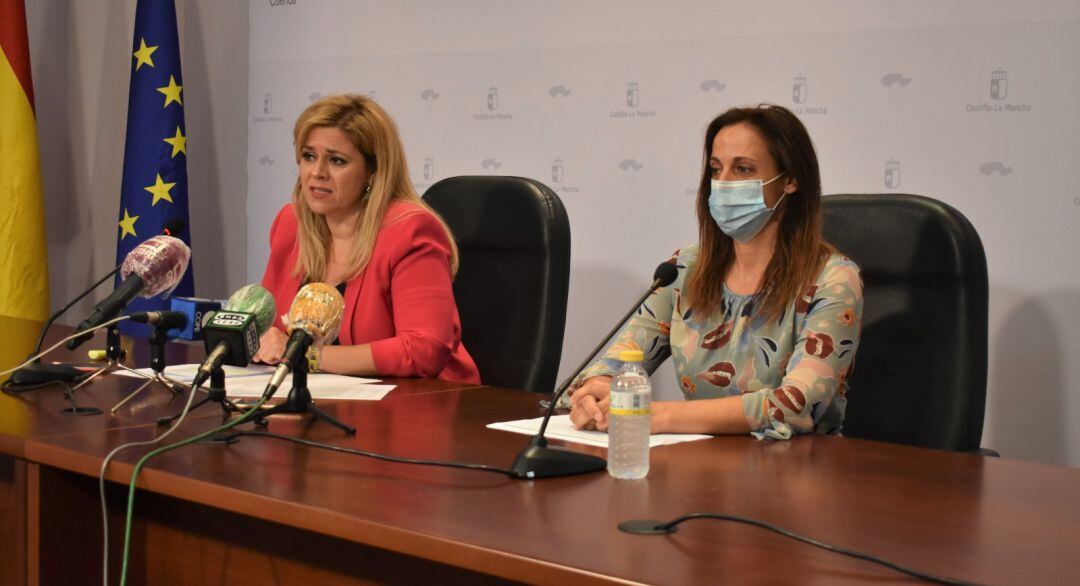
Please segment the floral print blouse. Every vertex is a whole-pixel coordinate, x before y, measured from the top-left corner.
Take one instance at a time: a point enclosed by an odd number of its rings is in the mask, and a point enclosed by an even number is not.
[[[647,299],[622,329],[601,359],[589,367],[577,381],[599,375],[612,375],[619,368],[618,353],[626,348],[644,351],[646,369],[652,373],[669,355],[673,358],[678,383],[686,399],[705,399],[741,395],[744,413],[755,437],[783,439],[806,432],[840,434],[845,409],[847,382],[859,341],[863,300],[860,274],[856,263],[838,254],[831,255],[815,282],[787,307],[778,321],[769,321],[755,315],[756,295],[736,295],[725,287],[718,313],[708,319],[697,315],[682,294],[683,286],[698,256],[696,245],[676,251],[673,259],[679,272],[676,280]]]

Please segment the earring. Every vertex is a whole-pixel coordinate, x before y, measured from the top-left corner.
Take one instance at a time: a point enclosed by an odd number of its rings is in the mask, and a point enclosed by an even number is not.
[[[370,182],[366,184],[366,187],[364,193],[365,195],[369,195],[371,191],[372,187],[372,183]]]

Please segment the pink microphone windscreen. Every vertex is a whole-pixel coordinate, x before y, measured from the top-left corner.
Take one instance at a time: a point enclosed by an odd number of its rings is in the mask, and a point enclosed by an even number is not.
[[[121,277],[125,279],[131,274],[136,274],[144,280],[144,287],[141,293],[143,297],[149,298],[164,293],[166,297],[176,288],[185,272],[189,263],[191,252],[188,246],[180,239],[165,235],[159,235],[150,238],[131,250],[122,263]]]

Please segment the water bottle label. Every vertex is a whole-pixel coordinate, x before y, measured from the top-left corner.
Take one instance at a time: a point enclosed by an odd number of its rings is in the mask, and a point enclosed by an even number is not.
[[[650,403],[647,395],[624,393],[612,393],[609,414],[618,416],[648,415],[650,412]]]

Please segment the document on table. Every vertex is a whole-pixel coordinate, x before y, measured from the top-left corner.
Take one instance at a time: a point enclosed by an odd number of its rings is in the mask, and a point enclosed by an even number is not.
[[[307,377],[307,385],[313,399],[321,399],[382,400],[396,385],[383,384],[377,379],[355,377],[324,373],[309,373]],[[223,366],[225,377],[225,385],[228,397],[260,397],[276,367],[265,365],[252,365],[245,367]],[[188,383],[192,382],[199,364],[184,364],[165,367],[165,375],[175,380]],[[283,397],[288,393],[290,380],[286,378],[285,382],[275,396]],[[121,370],[117,372],[126,376],[140,376],[133,373]],[[152,369],[140,369],[136,372],[152,375]]]
[[[575,429],[569,419],[569,415],[552,416],[545,433],[545,438],[555,439],[607,448],[609,435],[605,432],[580,430]],[[536,418],[494,423],[487,425],[488,428],[534,436],[538,431],[543,418]],[[706,439],[711,439],[711,435],[689,434],[652,434],[650,438],[650,448],[659,446]]]
[[[265,375],[270,375],[275,370],[274,366],[253,364],[246,367],[240,367],[225,365],[221,366],[227,380],[238,377],[245,377]],[[165,376],[177,381],[189,383],[193,381],[200,364],[166,365]],[[154,373],[149,367],[135,370],[143,376],[150,376]],[[141,375],[122,369],[114,372],[126,376],[138,377]]]

